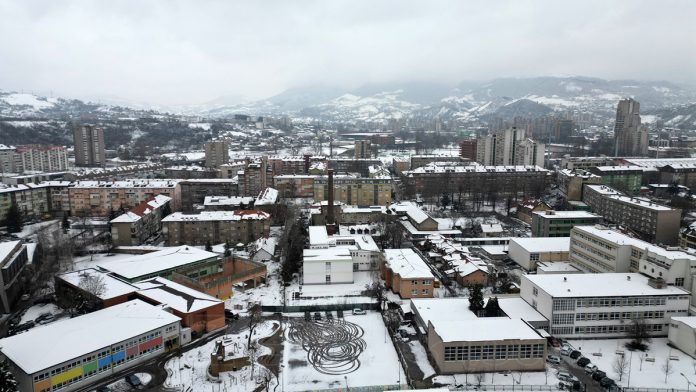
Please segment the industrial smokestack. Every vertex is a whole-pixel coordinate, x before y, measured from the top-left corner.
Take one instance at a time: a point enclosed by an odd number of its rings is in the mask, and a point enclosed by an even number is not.
[[[334,169],[328,169],[328,201],[327,224],[331,224],[335,223],[334,218]]]

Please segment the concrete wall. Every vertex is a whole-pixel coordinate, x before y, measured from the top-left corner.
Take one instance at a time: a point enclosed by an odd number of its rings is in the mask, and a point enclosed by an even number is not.
[[[304,262],[303,267],[303,280],[304,284],[326,284],[347,283],[353,283],[353,264],[352,260],[348,261],[325,260],[321,261]],[[326,266],[326,262],[332,263],[329,275],[331,276],[331,283],[326,283],[326,277],[327,273]]]

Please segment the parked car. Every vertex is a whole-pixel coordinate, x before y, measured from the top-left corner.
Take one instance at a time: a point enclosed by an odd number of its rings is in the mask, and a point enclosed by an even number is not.
[[[355,308],[352,310],[352,314],[355,315],[365,315],[366,313],[366,311],[358,308]]]
[[[304,317],[305,321],[309,322],[310,320],[311,322],[311,313],[309,311],[305,311]]]
[[[608,377],[605,377],[600,380],[600,385],[605,388],[608,388],[615,384],[614,380]]]
[[[559,365],[561,362],[561,360],[559,356],[553,355],[547,355],[546,362],[556,365]]]
[[[133,387],[136,388],[140,387],[142,384],[141,380],[134,374],[130,374],[125,377],[126,382]]]
[[[315,312],[314,315],[314,320],[316,321],[320,321],[322,318],[320,312]]]
[[[560,351],[561,355],[566,356],[571,355],[569,354],[573,351],[572,347],[568,346],[563,346]]]
[[[597,381],[601,381],[602,379],[606,377],[606,373],[604,371],[598,370],[592,374],[592,376],[593,380]]]
[[[577,391],[581,390],[582,386],[582,384],[578,381],[559,381],[559,386],[558,384],[559,389],[564,390],[568,390]]]
[[[104,385],[106,386],[101,386],[96,389],[96,392],[111,392],[111,390],[108,386]]]
[[[325,314],[327,320],[333,320],[333,316],[332,312],[328,311],[326,311]]]
[[[591,374],[598,370],[598,367],[594,364],[590,363],[585,366],[585,370],[586,372]]]
[[[43,325],[53,322],[57,318],[53,315],[46,315],[48,316],[44,317],[40,320],[36,321],[38,324]]]
[[[564,371],[559,371],[557,374],[557,378],[561,381],[565,381],[572,382],[579,381],[577,378],[568,372]]]
[[[577,359],[582,356],[582,354],[581,352],[577,350],[573,350],[569,355],[570,358],[573,359]]]
[[[583,368],[589,364],[591,363],[590,359],[585,357],[581,357],[577,359],[576,364],[579,366]]]

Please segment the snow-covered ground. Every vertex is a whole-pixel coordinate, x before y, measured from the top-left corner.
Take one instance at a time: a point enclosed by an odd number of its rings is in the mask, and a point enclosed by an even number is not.
[[[186,352],[180,357],[173,358],[164,365],[169,375],[163,386],[178,390],[207,391],[212,390],[219,391],[252,391],[259,386],[258,381],[266,374],[270,373],[268,369],[258,364],[254,366],[253,375],[251,365],[234,372],[225,372],[220,374],[219,381],[208,379],[207,369],[210,364],[210,355],[214,350],[216,340],[222,340],[226,348],[226,355],[230,357],[242,356],[246,345],[248,329],[237,334],[223,336],[204,345]],[[281,326],[277,321],[264,321],[256,327],[253,340],[258,340],[272,335]],[[272,353],[271,349],[265,346],[261,346],[254,354],[255,358]],[[274,375],[271,380],[269,390],[273,390],[277,382]]]
[[[687,389],[687,382],[684,377],[688,378],[692,383],[696,381],[696,360],[679,350],[668,346],[666,338],[657,338],[652,340],[646,352],[635,351],[631,352],[625,348],[626,339],[594,340],[584,340],[570,341],[571,345],[580,351],[619,385],[623,386],[651,388],[668,388]],[[631,365],[626,367],[626,373],[619,382],[619,375],[614,365],[621,350],[626,356],[627,362]],[[670,363],[671,373],[667,377],[665,383],[665,372],[664,368],[666,363]]]
[[[235,313],[240,313],[244,314],[250,304],[258,304],[270,306],[275,305],[282,305],[282,291],[283,287],[279,279],[280,262],[266,262],[267,270],[267,278],[266,283],[255,288],[250,288],[243,290],[235,289],[232,297],[225,301],[225,307],[234,310]]]
[[[351,387],[377,385],[387,385],[406,384],[405,376],[392,343],[386,332],[386,328],[379,313],[375,312],[370,312],[360,316],[346,315],[345,321],[356,324],[364,330],[362,338],[365,342],[365,349],[358,357],[360,364],[359,368],[350,373],[343,375],[327,375],[316,370],[308,361],[308,353],[300,345],[287,340],[284,344],[283,363],[281,380],[285,391],[296,391],[317,390],[335,388]]]
[[[433,377],[433,384],[456,386],[457,385],[476,385],[480,382],[477,377],[481,377],[481,385],[499,385],[503,386],[522,385],[544,385],[557,386],[559,382],[556,376],[556,369],[549,367],[547,372],[513,372],[505,373],[501,372],[491,373],[483,373],[479,376],[476,374],[467,374],[441,375]]]
[[[57,315],[63,312],[61,308],[54,304],[38,304],[32,306],[25,311],[21,318],[19,323],[22,324],[26,322],[35,320],[36,318],[45,314]]]
[[[414,340],[409,342],[409,346],[411,351],[414,355],[417,363],[420,369],[424,374],[423,379],[427,378],[435,374],[435,370],[430,363],[428,359],[426,351],[422,344],[418,340]]]
[[[129,384],[125,381],[125,377],[119,380],[108,385],[108,388],[112,391],[121,392],[131,391],[135,389]],[[140,380],[143,385],[146,386],[148,385],[152,378],[152,376],[148,373],[134,373]]]
[[[117,260],[121,260],[131,258],[136,255],[130,254],[119,254],[113,253],[109,254],[105,253],[97,253],[95,254],[82,256],[74,258],[73,270],[80,270],[88,268],[93,268],[101,264]]]

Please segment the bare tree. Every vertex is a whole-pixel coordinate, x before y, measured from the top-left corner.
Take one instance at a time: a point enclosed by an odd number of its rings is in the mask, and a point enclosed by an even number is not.
[[[674,372],[674,369],[670,359],[669,356],[667,356],[661,368],[663,373],[665,374],[665,379],[664,381],[666,385],[667,381],[668,376]]]
[[[249,309],[249,322],[248,324],[249,328],[249,332],[247,340],[247,348],[250,349],[251,347],[252,336],[254,333],[258,325],[261,321],[261,307],[257,304],[253,304]]]
[[[631,324],[628,329],[628,336],[631,340],[626,346],[631,350],[638,350],[643,351],[647,350],[647,345],[651,340],[646,322],[644,318],[637,318],[632,320]]]
[[[615,371],[619,378],[619,381],[621,381],[623,376],[627,374],[628,372],[629,364],[625,356],[626,355],[621,354],[616,356],[612,366],[613,366],[613,370]]]
[[[477,386],[481,386],[481,385],[485,380],[485,373],[476,373],[475,376],[475,381],[476,379]]]

